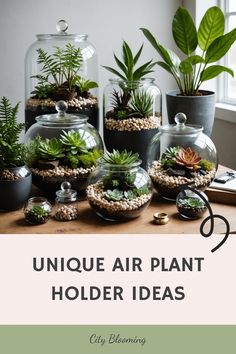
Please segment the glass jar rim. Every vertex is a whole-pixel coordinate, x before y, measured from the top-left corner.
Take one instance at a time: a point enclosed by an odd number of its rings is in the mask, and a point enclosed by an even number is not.
[[[133,163],[129,164],[112,164],[102,161],[102,159],[99,159],[97,163],[97,166],[104,168],[104,169],[109,170],[113,169],[115,171],[123,170],[127,171],[127,169],[131,169],[136,168],[140,166],[142,162],[142,160],[140,159]]]
[[[154,82],[155,80],[156,79],[152,77],[148,77],[146,78],[142,78],[139,80],[125,80],[121,78],[108,78],[109,82],[114,83],[120,83],[120,82],[124,83],[128,83],[128,84],[132,83],[136,83],[138,84],[146,81],[147,82]]]
[[[47,204],[48,202],[47,198],[39,196],[35,196],[37,197],[33,197],[29,198],[27,203],[36,203]]]
[[[159,128],[159,133],[166,133],[170,135],[191,135],[198,134],[202,132],[203,132],[203,127],[199,125],[185,125],[185,129],[176,129],[176,124],[171,124],[169,125],[164,125],[160,127]]]
[[[86,115],[78,114],[78,115],[66,113],[66,115],[65,116],[61,116],[57,113],[53,114],[47,114],[38,116],[34,119],[36,120],[38,124],[43,125],[51,126],[66,125],[72,125],[76,124],[79,125],[87,123],[88,119],[89,119]]]
[[[36,37],[38,40],[42,40],[59,39],[63,39],[63,40],[67,39],[72,39],[87,40],[88,36],[87,34],[68,34],[64,33],[60,34],[59,33],[57,34],[37,34]]]

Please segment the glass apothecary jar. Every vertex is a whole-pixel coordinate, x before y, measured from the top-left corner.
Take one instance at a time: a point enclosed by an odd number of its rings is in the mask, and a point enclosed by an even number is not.
[[[104,140],[106,147],[109,151],[116,149],[120,151],[124,149],[138,153],[143,163],[142,166],[144,166],[146,161],[146,149],[148,144],[152,137],[156,134],[161,123],[162,109],[162,97],[160,89],[156,84],[154,78],[145,78],[138,81],[126,81],[119,79],[110,79],[109,84],[105,87],[104,94]]]
[[[203,216],[207,210],[207,206],[205,200],[208,201],[208,199],[205,193],[201,192],[200,193],[204,198],[204,199],[200,197],[200,195],[191,190],[186,189],[186,190],[181,191],[178,195],[176,199],[176,206],[179,213],[183,218],[192,219],[197,219],[203,217]]]
[[[65,100],[68,105],[68,111],[72,113],[79,113],[87,115],[90,123],[98,129],[98,92],[97,88],[98,78],[98,72],[97,57],[95,49],[91,43],[87,41],[88,35],[71,34],[67,33],[68,25],[64,20],[60,20],[56,25],[57,33],[53,34],[40,34],[36,35],[37,39],[29,48],[26,54],[25,61],[25,97],[26,101],[25,108],[25,115],[26,131],[35,121],[35,117],[40,115],[54,113],[56,112],[55,107],[56,101]]]
[[[33,197],[29,199],[24,208],[24,213],[26,222],[31,225],[38,225],[46,223],[50,217],[52,211],[52,207],[51,205],[46,198],[42,197]]]
[[[77,191],[80,197],[84,197],[87,180],[90,174],[95,168],[97,161],[103,154],[103,145],[102,140],[98,132],[92,125],[87,122],[88,118],[82,115],[66,114],[67,104],[64,100],[56,103],[57,114],[43,115],[36,118],[36,122],[27,132],[25,136],[25,142],[27,153],[27,164],[30,168],[32,172],[32,178],[33,184],[46,193],[49,198],[55,198],[55,194],[65,180],[71,183],[73,189]]]
[[[78,217],[78,206],[77,193],[75,190],[71,189],[71,184],[66,181],[61,184],[61,189],[56,192],[55,207],[55,211],[54,218],[59,221],[69,221],[76,220]]]
[[[107,220],[115,221],[116,220],[129,220],[137,217],[146,209],[150,202],[152,197],[152,184],[150,178],[145,170],[140,167],[141,160],[138,160],[136,155],[124,151],[120,153],[114,150],[111,154],[107,153],[100,161],[96,169],[89,178],[87,190],[87,199],[92,207],[98,215]],[[120,159],[115,156],[125,155],[136,156],[136,158]]]
[[[186,125],[186,116],[182,113],[178,113],[175,118],[176,125],[166,125],[161,127],[159,132],[152,140],[148,148],[148,172],[156,189],[161,196],[167,199],[175,200],[179,192],[182,185],[189,185],[200,190],[205,190],[214,178],[217,168],[217,154],[215,146],[211,139],[203,133],[203,128],[200,126]]]

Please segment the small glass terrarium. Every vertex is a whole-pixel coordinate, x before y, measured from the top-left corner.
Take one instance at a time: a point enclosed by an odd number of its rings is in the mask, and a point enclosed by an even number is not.
[[[66,181],[61,184],[61,189],[56,192],[55,209],[55,211],[54,218],[59,221],[69,221],[76,220],[78,217],[78,206],[77,193],[76,191],[71,189],[71,184]]]
[[[215,175],[217,168],[217,155],[215,146],[209,137],[202,132],[203,128],[200,126],[185,125],[187,117],[182,113],[178,113],[175,118],[176,125],[170,125],[162,126],[159,133],[152,139],[148,149],[148,172],[156,189],[161,196],[167,199],[175,200],[180,191],[180,187],[184,185],[189,185],[200,190],[204,190],[209,186]]]
[[[88,118],[82,115],[74,115],[66,113],[67,105],[65,101],[60,101],[56,103],[57,114],[44,115],[36,118],[37,122],[28,130],[25,136],[25,141],[27,152],[27,165],[31,168],[33,184],[46,193],[48,197],[54,199],[56,191],[60,188],[62,182],[67,181],[71,183],[72,187],[79,193],[79,197],[84,197],[87,184],[87,180],[90,174],[95,168],[97,161],[103,153],[103,145],[102,140],[97,130],[87,122]]]
[[[138,154],[133,154],[126,151],[119,152],[114,150],[112,153],[108,153],[101,159],[97,168],[91,176],[89,180],[89,184],[87,188],[87,198],[91,206],[96,212],[100,216],[105,219],[113,221],[118,220],[128,220],[138,217],[141,213],[150,203],[152,196],[152,183],[146,171],[140,167],[141,162],[138,158]]]
[[[89,117],[89,122],[98,129],[98,94],[97,90],[98,84],[97,72],[98,72],[96,51],[92,44],[87,41],[88,35],[80,35],[67,33],[68,25],[64,20],[60,20],[56,25],[57,33],[53,34],[40,34],[36,35],[37,39],[29,48],[26,54],[25,63],[25,94],[26,98],[25,111],[25,116],[26,130],[34,123],[37,116],[56,112],[55,106],[57,101],[64,100],[68,103],[68,112],[84,114]]]
[[[207,210],[207,206],[205,201],[204,200],[208,201],[208,199],[205,193],[201,192],[200,194],[205,198],[203,200],[198,194],[193,191],[187,189],[182,191],[177,195],[176,202],[177,209],[180,215],[185,218],[190,219],[196,219],[200,218],[204,215]]]
[[[29,199],[24,208],[24,213],[26,222],[31,225],[38,225],[46,223],[50,217],[52,209],[52,205],[48,202],[46,198],[42,197],[33,197]]]

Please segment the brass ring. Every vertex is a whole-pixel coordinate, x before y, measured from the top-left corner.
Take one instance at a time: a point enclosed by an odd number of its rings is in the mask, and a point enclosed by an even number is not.
[[[161,212],[160,213],[156,213],[153,215],[154,223],[159,225],[163,225],[168,223],[169,219],[169,217],[167,213]]]

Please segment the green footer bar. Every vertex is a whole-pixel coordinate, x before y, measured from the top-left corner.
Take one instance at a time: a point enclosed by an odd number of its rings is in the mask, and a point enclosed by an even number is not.
[[[212,354],[236,354],[236,326],[168,326],[125,326],[79,326],[65,325],[57,326],[36,325],[34,326],[0,326],[0,354],[95,354],[99,353],[120,354],[136,354],[140,353],[151,354]]]

